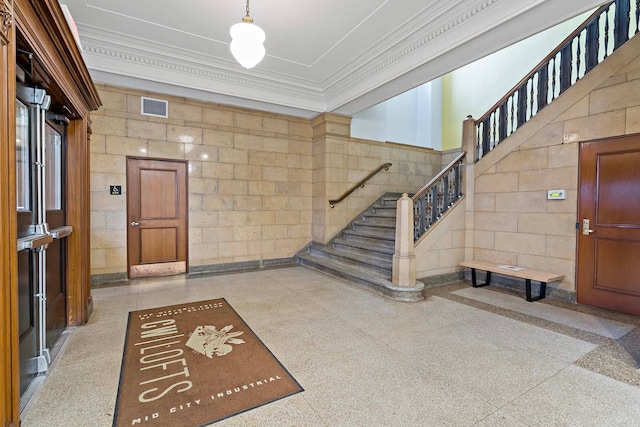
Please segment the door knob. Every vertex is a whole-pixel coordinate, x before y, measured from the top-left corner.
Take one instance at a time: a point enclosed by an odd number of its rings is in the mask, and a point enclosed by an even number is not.
[[[583,219],[582,224],[582,234],[585,235],[590,235],[590,234],[595,232],[595,230],[590,229],[590,220],[588,219]]]
[[[139,222],[133,221],[129,224],[133,227],[139,226],[140,224]]]

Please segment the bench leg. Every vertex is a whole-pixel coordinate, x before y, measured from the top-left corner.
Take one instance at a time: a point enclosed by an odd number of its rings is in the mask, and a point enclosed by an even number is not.
[[[477,282],[476,273],[476,269],[472,267],[471,271],[472,275],[472,285],[474,288],[486,286],[490,285],[491,277],[491,272],[487,271],[486,275],[486,279],[484,284],[478,284]]]
[[[526,279],[526,299],[528,302],[532,302],[540,300],[545,298],[546,294],[546,282],[540,282],[540,291],[538,296],[532,298],[531,291],[531,279]]]

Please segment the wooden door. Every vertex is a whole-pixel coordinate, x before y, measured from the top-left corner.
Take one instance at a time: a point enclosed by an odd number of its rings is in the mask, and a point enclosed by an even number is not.
[[[640,135],[623,137],[582,143],[580,151],[579,236],[578,241],[577,298],[578,302],[636,315],[640,315]]]
[[[128,259],[129,277],[157,276],[183,273],[187,272],[187,246],[188,242],[187,207],[187,162],[151,159],[127,158],[127,204],[128,238]]]

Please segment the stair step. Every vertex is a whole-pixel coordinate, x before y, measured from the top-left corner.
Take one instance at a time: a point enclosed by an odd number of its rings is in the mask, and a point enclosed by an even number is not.
[[[382,212],[369,212],[362,215],[368,218],[370,217],[375,218],[391,218],[395,219],[397,216],[396,211],[384,210],[380,211]]]
[[[355,221],[352,223],[355,231],[364,232],[375,232],[381,235],[393,236],[395,239],[395,224],[392,225],[388,224],[381,224],[369,223],[362,221]]]
[[[343,233],[343,237],[347,240],[354,240],[372,244],[376,244],[379,242],[385,242],[385,244],[392,245],[395,247],[395,231],[392,236],[388,231],[383,233],[371,231],[363,230],[344,230]]]
[[[383,277],[391,277],[392,262],[390,258],[384,259],[371,256],[371,254],[360,254],[352,252],[338,250],[334,248],[317,245],[312,244],[309,248],[310,253],[315,256],[323,257],[342,262],[356,268],[360,268],[369,269],[373,273],[379,274]]]
[[[397,206],[395,205],[391,206],[387,206],[379,204],[374,204],[372,207],[373,211],[376,212],[380,211],[383,212],[394,212],[397,210]]]
[[[346,279],[371,292],[399,301],[419,301],[423,299],[422,292],[424,285],[418,281],[414,288],[395,288],[389,279],[372,273],[370,269],[357,267],[343,262],[307,254],[297,255],[299,263],[310,268],[327,273],[340,278]]]
[[[391,205],[395,206],[398,201],[399,198],[402,197],[402,193],[397,196],[387,196],[383,197],[380,199],[380,203],[386,206]]]
[[[334,248],[342,250],[348,250],[353,249],[366,251],[389,257],[393,256],[395,249],[393,244],[389,244],[388,241],[384,241],[380,240],[375,243],[370,243],[349,239],[338,238],[333,241]]]
[[[396,222],[396,218],[389,216],[373,216],[365,213],[360,221],[367,224],[372,225],[392,225],[395,229]]]

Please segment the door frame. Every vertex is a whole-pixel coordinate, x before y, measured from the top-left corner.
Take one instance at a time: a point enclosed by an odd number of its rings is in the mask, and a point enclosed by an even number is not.
[[[129,200],[130,188],[128,180],[129,176],[129,160],[153,161],[179,163],[184,164],[185,168],[185,206],[184,206],[186,218],[185,219],[185,241],[184,245],[185,261],[185,275],[189,270],[189,164],[188,160],[152,157],[132,156],[126,156],[126,183],[127,189],[126,208],[127,248],[127,278],[148,277],[154,277],[154,275],[131,277],[131,266],[130,248],[131,228],[129,224],[130,220],[130,211]],[[158,272],[157,276],[172,274],[170,270]]]
[[[89,191],[90,187],[88,138],[91,132],[89,112],[98,109],[101,104],[100,98],[58,2],[19,0],[0,0],[0,107],[0,187],[9,190],[0,192],[0,227],[4,230],[6,238],[0,240],[0,350],[0,397],[0,426],[16,426],[20,423],[17,304],[17,253],[15,244],[17,233],[16,210],[15,143],[16,50],[21,42],[33,53],[33,62],[38,72],[49,76],[44,89],[55,91],[73,117],[68,133],[67,165],[74,165],[68,171],[67,201],[69,205],[67,220],[78,232],[70,236],[67,267],[69,272],[68,317],[70,326],[87,322],[92,310],[92,300],[90,290],[90,226]]]

